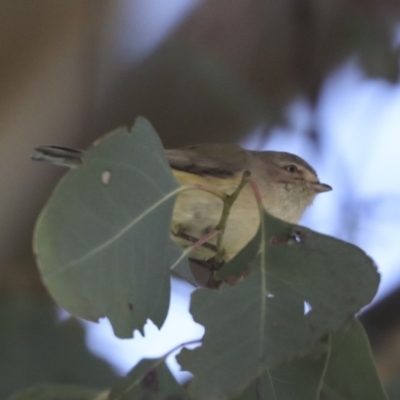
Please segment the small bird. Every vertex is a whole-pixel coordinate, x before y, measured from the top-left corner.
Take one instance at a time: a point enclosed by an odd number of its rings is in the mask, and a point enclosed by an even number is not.
[[[290,223],[297,223],[306,209],[310,205],[317,194],[332,190],[331,186],[319,182],[316,172],[308,163],[296,155],[284,152],[268,151],[248,151],[236,145],[226,144],[203,144],[165,151],[176,179],[182,184],[199,184],[213,187],[228,194],[232,193],[238,186],[245,171],[250,171],[251,177],[258,187],[265,209],[274,216]],[[216,227],[221,217],[223,202],[213,194],[197,191],[185,191],[178,196],[175,206],[171,229],[172,237],[175,242],[182,246],[188,245],[185,235],[199,239]],[[248,243],[255,234],[259,225],[259,212],[254,194],[250,186],[246,185],[241,191],[230,212],[223,238],[224,260],[229,261]],[[202,246],[189,256],[199,260],[213,257],[216,253]],[[215,244],[215,238],[208,242]]]
[[[233,193],[241,181],[244,171],[250,171],[252,179],[258,187],[265,209],[274,216],[290,223],[297,223],[306,209],[310,205],[317,194],[332,190],[331,186],[319,182],[316,172],[308,163],[298,156],[286,152],[268,151],[250,151],[233,144],[202,144],[165,151],[166,155],[175,177],[182,184],[197,184],[214,188],[227,194]],[[182,247],[188,247],[214,229],[220,220],[223,207],[221,199],[211,193],[200,190],[189,190],[181,192],[176,200],[171,227],[171,239]],[[223,238],[224,261],[229,261],[248,243],[255,234],[259,225],[259,212],[254,194],[250,186],[246,184],[231,208]],[[54,146],[42,146],[35,149],[37,153],[31,158],[41,161],[49,161],[55,164],[70,167],[81,165],[84,152],[67,148]],[[207,260],[215,256],[216,237],[208,241],[207,246],[201,246],[190,253],[190,257],[197,260]]]

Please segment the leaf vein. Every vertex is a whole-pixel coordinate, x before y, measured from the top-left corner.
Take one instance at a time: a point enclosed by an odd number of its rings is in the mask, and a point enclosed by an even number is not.
[[[139,222],[149,214],[160,206],[172,197],[176,195],[180,192],[186,188],[184,187],[179,187],[166,195],[130,222],[118,232],[102,243],[84,255],[61,266],[56,270],[48,274],[44,275],[45,279],[53,278],[63,272],[70,267],[77,266],[91,257],[102,251],[112,244],[121,237],[129,231]]]

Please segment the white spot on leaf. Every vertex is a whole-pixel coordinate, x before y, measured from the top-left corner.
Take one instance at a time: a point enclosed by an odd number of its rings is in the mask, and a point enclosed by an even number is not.
[[[111,177],[111,172],[106,170],[107,171],[103,171],[101,175],[101,180],[104,185],[108,185],[110,181]]]

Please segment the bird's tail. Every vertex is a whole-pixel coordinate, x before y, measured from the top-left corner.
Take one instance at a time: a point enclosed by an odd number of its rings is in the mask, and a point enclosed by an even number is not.
[[[83,159],[84,153],[83,151],[65,147],[55,146],[40,146],[35,148],[35,152],[32,156],[31,159],[35,161],[41,161],[48,162],[60,166],[70,168],[74,168],[78,166],[83,163]]]

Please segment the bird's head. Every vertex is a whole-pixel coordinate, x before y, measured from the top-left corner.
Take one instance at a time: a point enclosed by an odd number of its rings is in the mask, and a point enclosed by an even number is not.
[[[278,212],[272,212],[277,216],[290,222],[297,222],[305,210],[312,202],[317,194],[332,190],[332,187],[319,181],[316,171],[305,161],[302,158],[290,153],[272,151],[258,152],[258,154],[267,165],[266,174],[266,178],[271,184],[271,189],[274,194],[274,198],[271,203]]]

